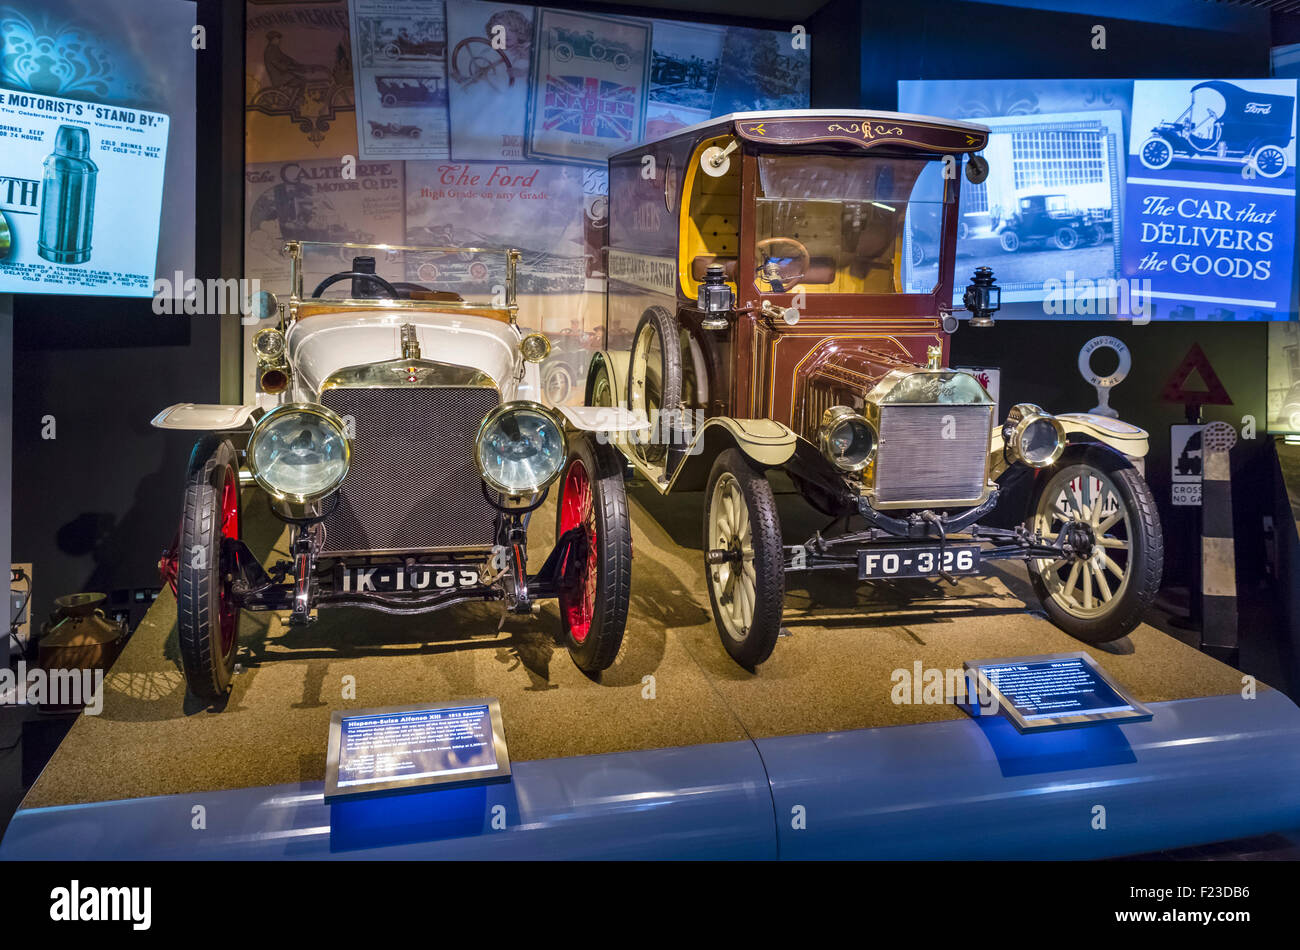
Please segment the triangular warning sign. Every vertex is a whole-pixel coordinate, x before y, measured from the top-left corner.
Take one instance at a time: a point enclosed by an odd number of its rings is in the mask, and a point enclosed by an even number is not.
[[[1194,343],[1182,361],[1167,381],[1162,391],[1162,398],[1168,402],[1186,405],[1232,405],[1232,401],[1200,346]],[[1188,384],[1195,377],[1205,388],[1189,388]]]

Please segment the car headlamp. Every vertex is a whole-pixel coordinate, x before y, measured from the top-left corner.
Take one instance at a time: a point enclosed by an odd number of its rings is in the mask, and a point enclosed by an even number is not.
[[[541,363],[551,353],[551,345],[547,337],[539,333],[533,333],[524,337],[520,342],[520,348],[521,354],[526,361],[534,363]]]
[[[1043,468],[1056,462],[1065,450],[1067,441],[1064,428],[1060,421],[1037,405],[1025,403],[1014,405],[1009,412],[1003,428],[1004,454],[1010,463],[1022,463],[1032,468]]]
[[[483,480],[489,487],[506,495],[520,495],[538,492],[547,486],[560,474],[567,456],[567,443],[563,428],[553,415],[539,404],[527,401],[516,401],[499,405],[484,418],[476,437],[476,461]]]
[[[290,403],[275,407],[258,421],[250,437],[247,453],[248,464],[256,482],[275,498],[300,503],[308,503],[324,498],[338,489],[346,476],[350,460],[350,449],[342,419],[332,410],[318,404]]]
[[[866,468],[874,458],[877,442],[876,431],[865,418],[847,406],[834,406],[825,411],[819,433],[821,449],[831,463],[844,472],[858,472]]]
[[[285,351],[285,338],[279,330],[274,328],[264,328],[256,332],[253,338],[253,347],[260,362],[274,362],[280,360]]]

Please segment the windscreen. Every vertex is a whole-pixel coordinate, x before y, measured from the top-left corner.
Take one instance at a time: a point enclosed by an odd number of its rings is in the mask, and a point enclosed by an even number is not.
[[[865,155],[775,153],[758,156],[759,179],[756,206],[756,286],[763,292],[788,293],[801,288],[811,293],[931,293],[937,285],[943,214],[948,195],[939,160]]]

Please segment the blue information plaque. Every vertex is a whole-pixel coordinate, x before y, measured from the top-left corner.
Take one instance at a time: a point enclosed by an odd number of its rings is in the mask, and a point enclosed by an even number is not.
[[[1022,732],[1078,727],[1104,723],[1150,720],[1153,714],[1113,679],[1085,652],[1068,653],[971,661],[964,666],[974,677],[978,698],[993,697],[1002,713]]]
[[[510,779],[510,765],[499,704],[496,699],[476,699],[445,703],[333,712],[330,725],[325,794],[326,801],[455,785],[465,785]]]

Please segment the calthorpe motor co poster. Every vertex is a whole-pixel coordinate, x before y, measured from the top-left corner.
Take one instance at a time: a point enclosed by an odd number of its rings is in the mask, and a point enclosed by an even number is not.
[[[1229,80],[1135,81],[1127,173],[1124,272],[1127,277],[1151,281],[1151,295],[1170,318],[1252,320],[1276,319],[1290,310],[1294,266],[1295,144],[1296,79],[1284,80]]]
[[[0,220],[8,224],[0,230],[0,293],[90,293],[107,296],[149,297],[153,292],[170,117],[160,113],[0,88]]]
[[[288,292],[289,259],[281,253],[285,241],[294,240],[332,243],[401,244],[404,238],[404,182],[402,161],[358,162],[355,179],[344,178],[341,163],[334,159],[247,164],[245,205],[246,221],[245,276],[258,279],[265,290]],[[348,270],[351,252],[339,252],[333,270]],[[312,254],[305,262],[307,266],[327,264],[320,254]],[[394,279],[403,279],[401,274],[384,273]]]
[[[526,134],[526,155],[530,158],[603,165],[610,153],[641,141],[645,124],[652,30],[652,21],[541,9],[536,12],[533,51],[533,66]]]

